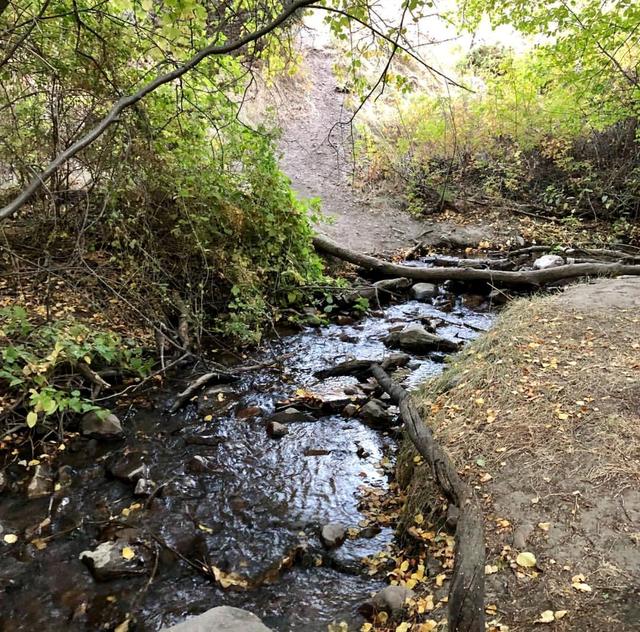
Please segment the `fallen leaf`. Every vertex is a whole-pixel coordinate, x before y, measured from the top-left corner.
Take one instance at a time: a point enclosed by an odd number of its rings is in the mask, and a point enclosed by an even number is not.
[[[592,588],[587,584],[582,582],[574,582],[576,583],[572,583],[572,587],[576,590],[580,591],[581,592],[591,592]]]
[[[443,584],[446,578],[446,574],[440,574],[436,576],[435,580],[437,587],[442,587]]]
[[[136,555],[134,550],[130,547],[126,546],[122,549],[121,555],[125,560],[129,560],[133,559]]]
[[[568,612],[567,610],[557,610],[559,611],[555,611],[554,616],[556,620],[562,619]]]
[[[518,555],[516,559],[516,563],[520,566],[526,568],[532,568],[536,566],[537,561],[535,555],[529,552],[523,552]]]
[[[5,543],[10,544],[16,543],[18,539],[17,535],[13,534],[6,534],[3,539]]]
[[[542,612],[539,618],[534,621],[534,623],[551,623],[555,621],[554,612],[551,610],[547,610]]]
[[[541,522],[537,525],[539,529],[545,532],[548,532],[550,527],[551,522]]]
[[[47,546],[47,542],[42,539],[38,538],[31,540],[31,544],[38,550],[42,550],[46,548]]]
[[[402,622],[395,628],[395,632],[407,632],[410,630],[411,624],[407,622]]]
[[[213,417],[212,415],[207,415],[204,417],[204,421],[208,422],[212,421]]]
[[[485,575],[489,575],[494,574],[498,572],[498,567],[494,565],[486,565],[485,568]]]

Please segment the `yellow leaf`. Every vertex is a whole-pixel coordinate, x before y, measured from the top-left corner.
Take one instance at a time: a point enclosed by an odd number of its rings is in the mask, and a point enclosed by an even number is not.
[[[38,550],[42,550],[46,548],[47,547],[47,543],[42,539],[36,538],[31,541],[31,544]]]
[[[421,524],[424,522],[424,518],[422,514],[416,514],[414,520],[416,524]]]
[[[494,574],[498,572],[498,567],[494,565],[486,565],[485,568],[485,575],[489,575]]]
[[[18,539],[17,535],[13,534],[6,534],[3,539],[4,539],[4,542],[8,544],[12,544],[16,543]]]
[[[569,413],[557,412],[557,415],[558,419],[563,420],[563,421],[568,419],[569,417]]]
[[[378,624],[384,625],[387,621],[389,616],[387,612],[383,611],[382,611],[377,614],[375,619]]]
[[[537,562],[536,557],[532,553],[528,552],[523,552],[518,555],[516,559],[516,563],[520,566],[526,568],[531,568],[535,567]]]
[[[550,527],[550,524],[552,523],[546,522],[541,522],[537,524],[538,528],[545,532],[548,532]]]
[[[28,428],[32,428],[36,425],[38,417],[36,412],[32,411],[31,411],[27,414],[26,421]]]
[[[431,632],[437,628],[437,622],[433,620],[427,620],[426,622],[419,624],[417,628],[416,627],[416,632]]]
[[[407,632],[411,629],[411,624],[407,622],[402,622],[396,627],[395,632]]]
[[[198,524],[198,529],[206,533],[212,534],[213,533],[213,529],[202,524]]]
[[[204,417],[204,421],[208,422],[211,421],[212,421],[213,417],[212,415],[207,415]]]
[[[402,562],[399,568],[399,569],[401,572],[405,572],[408,570],[409,566],[409,562],[410,561],[406,560]]]
[[[592,588],[587,584],[582,582],[574,582],[576,583],[572,583],[572,587],[576,590],[580,591],[581,592],[591,592]]]
[[[438,574],[435,579],[437,587],[442,587],[443,584],[446,578],[446,574]]]
[[[558,620],[563,618],[568,612],[567,610],[557,610],[559,611],[555,611],[554,616],[555,619]]]
[[[535,620],[535,623],[551,623],[555,621],[554,612],[551,610],[547,610],[542,612],[539,618]]]
[[[133,559],[136,555],[134,550],[130,547],[126,546],[127,547],[123,547],[121,554],[122,556],[125,560],[129,560]]]
[[[360,632],[370,632],[373,630],[373,626],[371,623],[367,622],[361,626]]]

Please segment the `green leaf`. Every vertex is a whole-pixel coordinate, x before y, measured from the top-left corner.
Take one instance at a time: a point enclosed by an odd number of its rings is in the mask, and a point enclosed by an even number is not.
[[[38,415],[34,411],[30,411],[27,415],[26,420],[27,425],[29,428],[33,428],[36,424],[38,419]]]

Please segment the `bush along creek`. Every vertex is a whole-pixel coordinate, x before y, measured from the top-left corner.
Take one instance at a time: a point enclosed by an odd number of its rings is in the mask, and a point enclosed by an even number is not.
[[[393,594],[379,592],[387,586],[384,568],[373,574],[367,561],[391,546],[402,497],[394,480],[394,462],[401,430],[398,410],[370,376],[336,375],[335,366],[351,360],[384,360],[398,381],[409,390],[442,370],[446,356],[490,326],[493,318],[488,286],[461,295],[461,286],[413,284],[406,279],[390,279],[354,289],[344,305],[333,305],[329,324],[309,309],[303,330],[272,338],[243,363],[217,365],[203,379],[193,375],[139,398],[104,419],[89,410],[53,463],[40,462],[26,442],[6,458],[0,474],[1,617],[3,629],[157,630],[221,605],[250,610],[273,630],[325,630],[332,621],[359,627],[369,614],[372,594],[377,608],[393,608]],[[60,441],[53,436],[43,438],[43,447]]]

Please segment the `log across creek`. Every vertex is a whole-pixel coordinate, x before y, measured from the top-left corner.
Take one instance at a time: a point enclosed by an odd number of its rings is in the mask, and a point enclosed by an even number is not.
[[[389,277],[404,277],[418,281],[431,282],[440,282],[448,280],[467,281],[486,281],[496,286],[509,287],[537,287],[567,279],[594,276],[640,275],[640,266],[621,262],[609,263],[593,262],[568,264],[540,270],[526,270],[514,271],[460,267],[417,267],[391,263],[372,256],[359,253],[346,248],[321,235],[316,235],[313,239],[313,244],[316,250],[356,265],[364,269]]]

